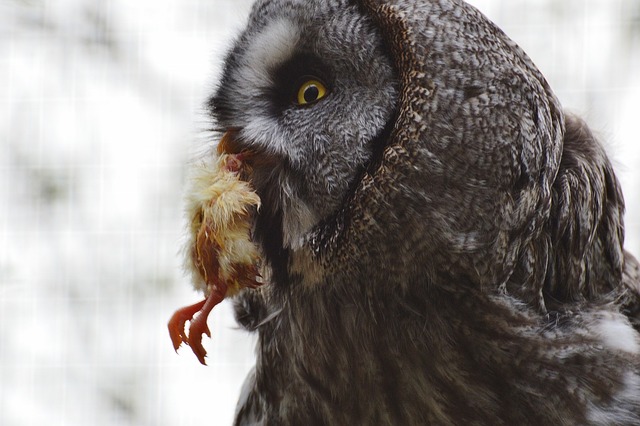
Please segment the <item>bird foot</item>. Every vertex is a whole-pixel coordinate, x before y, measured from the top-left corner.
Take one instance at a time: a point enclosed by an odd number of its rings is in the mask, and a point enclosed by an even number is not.
[[[207,300],[205,299],[200,302],[178,309],[173,315],[169,321],[168,325],[170,337],[172,341],[174,349],[177,351],[183,342],[188,344],[188,337],[185,330],[185,325],[187,321],[191,321],[194,315],[201,310]]]
[[[202,344],[202,335],[205,334],[209,337],[212,337],[210,331],[207,325],[208,316],[213,308],[224,299],[226,292],[226,285],[223,290],[217,286],[212,286],[210,293],[205,299],[195,304],[184,307],[176,311],[169,321],[168,326],[170,337],[176,352],[183,342],[190,347],[200,362],[205,365],[206,352]],[[185,324],[190,320],[189,331],[187,336]]]

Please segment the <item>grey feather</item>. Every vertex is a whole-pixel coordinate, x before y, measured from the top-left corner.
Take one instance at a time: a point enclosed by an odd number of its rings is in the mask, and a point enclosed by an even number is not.
[[[247,26],[226,58],[224,74],[210,104],[218,128],[238,130],[238,146],[257,152],[252,181],[263,202],[253,230],[266,258],[268,285],[242,293],[235,301],[238,321],[259,335],[256,366],[245,384],[236,417],[237,425],[364,424],[387,425],[411,424],[490,425],[535,424],[640,424],[640,275],[638,262],[624,250],[623,199],[614,171],[598,140],[581,119],[565,113],[550,87],[528,56],[480,12],[460,0],[260,0],[255,4]],[[327,96],[310,105],[297,106],[292,94],[307,74],[321,79],[328,86]]]

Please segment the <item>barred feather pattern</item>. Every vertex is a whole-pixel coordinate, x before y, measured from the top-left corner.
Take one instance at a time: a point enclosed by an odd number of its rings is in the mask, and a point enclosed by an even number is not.
[[[220,127],[238,129],[237,145],[256,151],[252,182],[263,204],[251,229],[268,268],[267,284],[254,291],[243,290],[234,300],[238,322],[258,335],[256,367],[247,377],[238,405],[235,424],[294,425],[306,424],[573,425],[640,425],[640,282],[638,262],[624,248],[623,199],[615,173],[601,145],[584,121],[565,112],[545,79],[525,53],[478,10],[459,0],[258,0],[246,28],[228,55],[220,85],[209,106]],[[290,73],[326,70],[327,97],[303,108],[292,107],[280,87],[289,89]],[[368,79],[377,83],[362,88]]]

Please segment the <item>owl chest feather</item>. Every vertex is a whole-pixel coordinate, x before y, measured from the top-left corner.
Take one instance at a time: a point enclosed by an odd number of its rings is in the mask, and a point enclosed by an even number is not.
[[[600,327],[610,326],[608,336],[619,326],[618,332],[630,331],[619,316],[607,317],[603,312],[584,315],[579,322],[562,324],[561,318],[543,327],[511,300],[478,294],[455,294],[434,290],[429,293],[376,292],[380,283],[363,283],[356,280],[336,282],[326,277],[318,284],[305,287],[299,274],[285,291],[275,291],[268,297],[278,313],[259,327],[258,360],[253,380],[244,391],[251,396],[238,411],[246,413],[252,411],[266,424],[508,424],[588,424],[598,417],[611,419],[617,410],[631,416],[634,409],[633,395],[640,391],[640,378],[617,349],[607,345],[606,339],[592,336]],[[608,404],[626,399],[625,403],[611,409]]]

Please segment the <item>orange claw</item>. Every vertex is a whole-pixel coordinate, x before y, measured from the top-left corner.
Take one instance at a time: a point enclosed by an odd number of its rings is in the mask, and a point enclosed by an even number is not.
[[[210,294],[202,301],[192,305],[177,310],[171,318],[168,325],[170,336],[175,350],[177,350],[183,342],[190,346],[192,350],[200,362],[205,365],[206,352],[202,344],[202,335],[205,334],[209,337],[212,337],[210,331],[207,325],[207,319],[212,309],[224,299],[227,289],[227,285],[212,285]],[[190,321],[189,330],[189,335],[187,336],[185,330],[185,325],[186,321]]]
[[[169,321],[168,326],[170,337],[172,341],[174,349],[177,351],[183,342],[189,344],[185,330],[185,325],[186,321],[191,321],[194,315],[204,307],[207,298],[197,303],[181,308],[175,312]]]
[[[211,292],[206,299],[204,304],[198,315],[192,320],[189,329],[189,338],[187,342],[198,359],[203,365],[206,365],[205,359],[206,353],[202,345],[202,334],[206,334],[209,338],[211,335],[207,325],[207,318],[212,309],[224,299],[227,289],[226,285],[221,286],[217,285],[213,285],[211,288]]]

